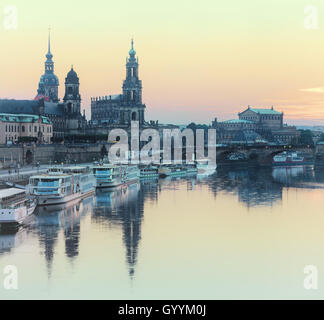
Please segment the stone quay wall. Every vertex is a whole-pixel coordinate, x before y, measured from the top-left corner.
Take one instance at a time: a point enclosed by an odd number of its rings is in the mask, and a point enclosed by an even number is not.
[[[72,163],[76,162],[79,163],[91,162],[103,158],[104,154],[109,151],[110,144],[106,143],[97,143],[95,144],[58,144],[36,145],[35,144],[25,145],[0,146],[0,169],[5,168],[16,167],[18,163],[22,166],[31,165],[35,165],[38,163],[42,164],[67,162]]]

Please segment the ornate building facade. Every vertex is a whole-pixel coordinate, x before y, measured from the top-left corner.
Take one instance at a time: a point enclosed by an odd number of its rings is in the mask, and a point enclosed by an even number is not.
[[[131,48],[129,52],[129,56],[126,60],[126,78],[123,82],[122,88],[123,92],[122,94],[112,95],[107,95],[103,97],[99,97],[91,98],[91,120],[92,126],[105,126],[109,127],[118,126],[129,126],[132,120],[140,121],[139,122],[141,126],[145,123],[145,117],[144,115],[146,106],[142,102],[142,82],[139,78],[139,67],[138,58],[136,58],[136,52],[134,49],[133,39],[131,42]]]
[[[10,143],[38,141],[45,144],[51,143],[51,139],[53,135],[53,127],[51,121],[47,117],[35,115],[25,114],[12,114],[0,113],[0,144],[6,144]]]
[[[253,108],[248,105],[248,108],[238,114],[239,118],[220,122],[215,119],[211,126],[217,129],[217,139],[218,143],[249,143],[265,141],[283,143],[290,143],[299,137],[299,132],[295,126],[289,126],[283,123],[283,113],[277,111],[272,107],[268,109],[260,108]]]
[[[85,117],[85,113],[81,114],[81,97],[79,91],[80,84],[78,76],[72,66],[65,79],[65,94],[62,103],[58,97],[59,79],[54,73],[54,68],[53,55],[51,51],[51,42],[49,34],[48,43],[48,51],[46,55],[45,68],[44,74],[40,78],[36,97],[32,100],[10,100],[6,99],[0,100],[0,113],[23,114],[31,114],[45,117],[49,119],[53,127],[53,140],[57,142],[61,140],[72,132],[85,130],[87,125],[87,121]]]

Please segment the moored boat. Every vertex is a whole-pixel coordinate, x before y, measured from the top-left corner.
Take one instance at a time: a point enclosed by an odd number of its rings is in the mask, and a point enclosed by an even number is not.
[[[49,169],[47,174],[43,174],[30,177],[29,183],[30,195],[37,200],[37,205],[53,205],[65,203],[79,198],[83,198],[95,192],[95,180],[93,175],[88,167],[72,167],[55,167]]]
[[[160,166],[158,170],[159,174],[160,177],[175,176],[185,176],[187,173],[186,167],[180,164],[178,165],[164,165]]]
[[[93,167],[93,173],[96,179],[96,188],[111,188],[119,186],[124,184],[128,184],[134,182],[138,180],[140,175],[140,171],[136,165],[126,165],[108,164],[104,163]]]
[[[22,224],[27,221],[27,220],[33,213],[36,207],[36,202],[28,198],[27,199],[26,191],[22,189],[14,188],[0,190],[0,225],[17,225]]]
[[[159,173],[158,166],[150,165],[142,165],[144,166],[140,166],[140,178],[143,179],[150,179],[157,178],[159,177]]]
[[[198,173],[198,169],[196,164],[187,164],[186,167],[187,174],[196,174]]]
[[[313,163],[306,156],[297,152],[290,152],[284,151],[274,156],[272,161],[272,165],[275,166],[289,166],[306,165],[310,165]]]

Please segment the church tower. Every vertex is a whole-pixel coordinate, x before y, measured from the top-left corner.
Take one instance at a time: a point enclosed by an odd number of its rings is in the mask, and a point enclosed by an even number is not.
[[[123,102],[124,106],[128,108],[128,116],[126,122],[130,122],[131,120],[135,120],[140,122],[142,125],[144,121],[144,113],[145,105],[142,104],[142,82],[139,78],[138,68],[139,70],[138,58],[135,57],[136,53],[134,49],[134,43],[132,38],[131,43],[131,48],[129,52],[129,56],[126,60],[126,78],[123,83]]]
[[[48,43],[48,51],[46,55],[45,68],[45,73],[41,76],[37,92],[37,97],[36,95],[35,100],[38,100],[43,99],[47,101],[57,102],[59,101],[58,96],[58,90],[59,82],[57,77],[54,73],[54,64],[53,59],[52,61],[53,56],[51,52],[51,45],[50,34],[49,32]]]
[[[65,95],[63,99],[64,103],[64,111],[66,115],[80,115],[81,97],[80,98],[79,87],[79,79],[76,72],[74,70],[72,65],[71,69],[67,75],[65,79]]]

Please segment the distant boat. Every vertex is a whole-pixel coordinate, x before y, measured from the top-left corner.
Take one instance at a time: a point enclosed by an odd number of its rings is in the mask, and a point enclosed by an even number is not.
[[[150,165],[143,165],[139,167],[140,171],[140,179],[149,179],[158,178],[159,176],[159,170],[158,166]]]
[[[273,157],[272,164],[274,166],[288,166],[305,165],[309,165],[313,163],[303,155],[296,152],[289,152],[285,151],[283,152],[278,154]]]
[[[21,189],[15,188],[0,190],[0,225],[18,225],[24,223],[33,213],[36,207],[36,202],[32,200],[27,198],[26,191]]]
[[[158,168],[159,176],[163,178],[169,176],[184,176],[187,174],[187,170],[185,166],[180,164],[176,165],[171,164],[169,165],[163,165]]]
[[[138,181],[140,174],[139,168],[135,165],[124,165],[103,163],[92,167],[94,175],[96,179],[96,188],[110,188]]]
[[[227,158],[227,160],[232,162],[241,161],[246,161],[247,159],[246,155],[241,153],[234,153],[230,154]]]

